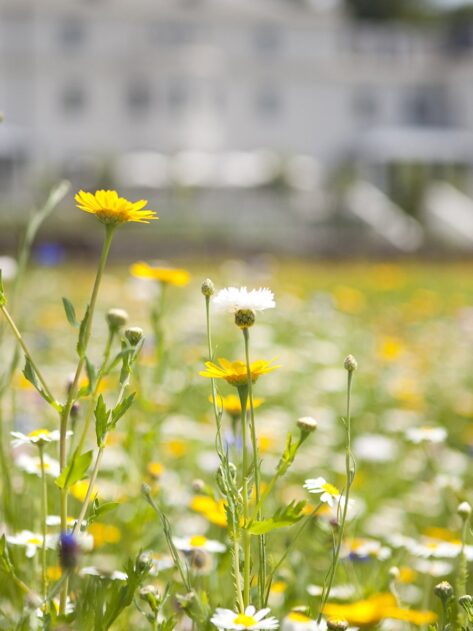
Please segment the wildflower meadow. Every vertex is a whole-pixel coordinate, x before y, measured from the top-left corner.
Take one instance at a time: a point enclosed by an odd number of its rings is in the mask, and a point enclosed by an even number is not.
[[[136,222],[143,231],[166,209],[149,210],[147,200],[129,201],[113,190],[77,191],[73,213],[87,212],[88,232],[103,239],[98,260],[46,269],[35,264],[31,257],[37,231],[68,192],[61,183],[30,221],[15,260],[2,257],[0,291],[0,490],[0,630],[116,630],[205,631],[280,629],[284,631],[367,629],[473,630],[473,601],[469,572],[473,558],[470,525],[473,439],[472,345],[473,341],[473,277],[468,264],[313,264],[262,257],[249,261],[201,260],[192,263],[148,261],[121,262],[114,254],[114,237]]]

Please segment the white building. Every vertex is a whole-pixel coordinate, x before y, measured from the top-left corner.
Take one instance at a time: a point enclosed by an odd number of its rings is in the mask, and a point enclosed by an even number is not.
[[[348,160],[355,160],[360,172],[386,188],[386,164],[407,161],[451,166],[473,164],[473,56],[453,57],[444,46],[444,34],[407,26],[376,26],[351,23],[334,0],[63,0],[0,0],[0,107],[6,118],[0,129],[0,188],[19,184],[24,166],[37,175],[56,169],[69,170],[132,152],[156,152],[167,157],[181,151],[201,151],[214,156],[214,162],[229,152],[253,152],[267,147],[286,157],[303,154],[329,170]]]

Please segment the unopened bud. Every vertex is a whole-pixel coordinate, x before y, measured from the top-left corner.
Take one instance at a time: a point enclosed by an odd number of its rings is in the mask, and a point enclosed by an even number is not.
[[[161,598],[158,589],[152,585],[148,585],[143,587],[139,591],[139,596],[143,601],[147,602],[153,612],[156,613],[158,612]]]
[[[303,431],[308,432],[312,432],[316,430],[318,426],[318,424],[316,420],[312,417],[306,416],[308,417],[302,417],[298,419],[297,424],[299,428]]]
[[[254,311],[250,309],[239,309],[235,314],[235,323],[239,328],[243,329],[248,328],[254,325],[256,319],[256,315]]]
[[[439,583],[434,587],[434,593],[441,601],[445,603],[449,601],[454,595],[454,591],[452,585],[447,581],[443,581]]]
[[[125,332],[125,337],[132,346],[137,346],[139,342],[143,339],[144,335],[143,330],[139,327],[128,327]]]
[[[394,566],[389,569],[389,576],[391,580],[398,580],[400,576],[400,571],[398,567]]]
[[[116,331],[126,325],[128,321],[128,314],[125,310],[117,308],[113,308],[108,311],[106,315],[106,319],[111,331]]]
[[[345,631],[347,630],[349,625],[347,621],[342,619],[334,619],[330,620],[327,620],[327,628],[331,630],[332,631]]]
[[[353,372],[357,369],[358,365],[357,361],[353,355],[349,355],[345,358],[344,363],[344,365],[345,369],[349,372]]]
[[[149,553],[143,552],[138,557],[136,561],[136,565],[138,570],[143,571],[149,571],[152,567],[153,563],[151,557]]]
[[[71,408],[70,415],[72,419],[77,419],[78,415],[79,417],[80,405],[78,401],[76,401],[72,404]]]
[[[215,292],[215,287],[213,282],[208,278],[202,282],[201,289],[202,294],[206,297],[208,297],[212,296]]]
[[[467,520],[470,516],[472,511],[472,507],[471,506],[467,501],[464,501],[459,504],[457,511],[458,515],[464,520]]]
[[[192,490],[196,493],[201,493],[205,488],[205,482],[200,479],[196,479],[192,481]]]

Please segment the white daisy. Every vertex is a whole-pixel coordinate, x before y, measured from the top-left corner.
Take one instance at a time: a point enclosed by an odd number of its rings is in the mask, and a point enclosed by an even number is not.
[[[406,430],[405,435],[407,439],[414,444],[427,443],[441,443],[445,441],[447,437],[447,432],[445,428],[441,427],[414,427]]]
[[[104,579],[120,581],[128,581],[128,575],[121,571],[110,571],[102,570],[92,566],[82,568],[79,573],[82,576],[95,576]]]
[[[176,537],[172,539],[176,547],[176,548],[184,552],[191,552],[197,550],[216,553],[222,553],[226,551],[226,546],[223,544],[215,540],[208,540],[205,536],[197,535],[192,537],[180,538]]]
[[[342,558],[347,558],[353,561],[364,561],[373,558],[383,561],[387,559],[391,556],[391,551],[388,547],[384,546],[377,540],[365,538],[358,538],[345,540],[342,545],[341,554]]]
[[[278,629],[279,625],[278,621],[273,617],[265,618],[270,611],[269,607],[258,611],[257,612],[254,606],[248,606],[244,613],[238,613],[231,610],[218,608],[210,621],[221,631],[228,630],[240,631],[247,630]]]
[[[349,584],[342,584],[337,586],[333,586],[330,592],[330,597],[335,600],[349,600],[355,596],[356,591],[353,585]],[[311,596],[318,597],[323,594],[323,586],[317,585],[312,584],[307,586],[307,591]]]
[[[23,546],[26,548],[26,557],[31,558],[35,555],[37,550],[43,546],[43,537],[41,534],[37,534],[27,530],[24,530],[15,535],[7,535],[6,539],[9,544]],[[57,544],[57,536],[53,535],[46,535],[46,548],[55,548]]]
[[[272,291],[266,288],[255,289],[250,291],[245,287],[238,288],[234,287],[229,287],[219,291],[213,299],[213,303],[217,310],[231,313],[235,313],[240,310],[264,311],[263,310],[275,307],[274,295]]]
[[[42,428],[43,429],[38,429],[26,434],[19,432],[10,432],[14,439],[12,442],[13,447],[30,444],[36,445],[41,442],[45,443],[48,442],[57,442],[60,438],[60,434],[59,430],[50,431]],[[68,431],[66,435],[68,436],[72,435],[72,431]]]
[[[16,465],[25,472],[41,477],[41,462],[39,457],[32,457],[27,454],[21,453],[16,461]],[[44,454],[43,459],[45,473],[55,478],[59,476],[60,470],[60,466],[58,461],[53,459],[46,454]]]
[[[311,493],[320,494],[320,501],[327,504],[332,507],[339,501],[341,495],[339,489],[326,481],[324,477],[317,477],[319,478],[305,480],[303,487]]]

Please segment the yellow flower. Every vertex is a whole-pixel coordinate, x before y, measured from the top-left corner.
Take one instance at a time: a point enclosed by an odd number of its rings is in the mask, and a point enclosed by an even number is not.
[[[202,495],[197,495],[191,500],[190,507],[191,509],[201,514],[211,523],[225,528],[227,525],[227,521],[224,502],[221,500],[217,502],[210,497]]]
[[[348,604],[327,604],[324,608],[324,614],[331,618],[345,618],[350,625],[361,626],[367,626],[376,624],[387,618],[402,620],[421,626],[433,623],[437,618],[436,614],[431,611],[418,611],[399,608],[393,595],[388,593],[381,593],[373,595],[369,598]]]
[[[241,416],[241,404],[240,399],[237,395],[231,394],[227,396],[217,395],[217,406],[223,409],[231,416]],[[264,399],[258,398],[253,398],[253,404],[254,408],[259,407],[264,401]],[[211,394],[209,397],[209,401],[213,404],[213,397]]]
[[[246,364],[240,361],[232,362],[220,357],[218,360],[220,366],[210,361],[205,363],[206,370],[199,373],[202,376],[217,379],[224,379],[230,384],[237,387],[247,385],[248,383]],[[270,372],[281,366],[272,366],[270,361],[263,360],[259,360],[250,364],[250,371],[252,383],[255,383],[258,378],[263,374]]]
[[[95,522],[89,526],[89,533],[93,536],[94,540],[94,544],[96,547],[100,547],[106,544],[111,544],[119,542],[121,538],[121,531],[116,527],[112,525]]]
[[[78,208],[88,213],[95,214],[100,221],[105,224],[119,224],[129,222],[149,223],[149,220],[157,219],[155,211],[142,209],[148,204],[147,200],[140,200],[136,202],[131,202],[123,197],[119,197],[116,191],[112,190],[99,190],[94,194],[87,192],[81,190],[75,197]]]
[[[140,278],[156,280],[162,283],[181,287],[187,285],[190,280],[190,275],[187,270],[180,268],[154,267],[143,261],[139,261],[131,265],[130,272],[133,276]]]

